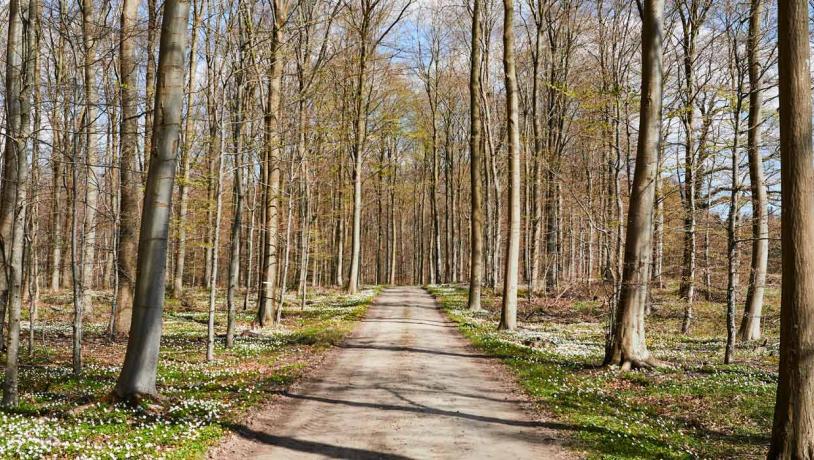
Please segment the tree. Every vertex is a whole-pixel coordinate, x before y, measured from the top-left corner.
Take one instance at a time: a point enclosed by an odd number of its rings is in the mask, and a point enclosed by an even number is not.
[[[811,415],[814,408],[814,364],[809,353],[814,345],[814,269],[814,247],[810,243],[814,238],[814,150],[812,146],[812,118],[809,27],[809,3],[803,0],[778,1],[779,98],[782,207],[782,271],[779,375],[771,441],[768,459],[810,459],[814,450],[814,419]]]
[[[176,156],[183,101],[183,65],[187,41],[187,28],[190,0],[166,0],[160,38],[152,148],[143,205],[131,326],[124,363],[114,391],[114,397],[134,403],[143,398],[157,396],[156,375],[160,344],[165,285],[168,231],[176,165]]]
[[[138,189],[138,181],[136,173],[136,158],[138,147],[138,132],[137,69],[133,36],[136,30],[137,20],[138,0],[124,0],[122,6],[120,40],[119,44],[120,58],[121,123],[120,130],[121,151],[119,161],[119,221],[116,259],[117,265],[117,295],[115,299],[115,307],[113,327],[113,333],[119,336],[128,332],[132,315],[133,293],[135,278],[135,264],[137,255]]]
[[[747,53],[750,90],[749,91],[749,113],[747,146],[749,159],[749,173],[750,177],[753,214],[752,225],[752,251],[749,281],[744,313],[738,334],[741,340],[746,341],[759,339],[761,335],[761,315],[765,288],[768,257],[768,201],[765,176],[761,151],[761,121],[763,83],[759,53],[761,33],[760,27],[763,0],[751,0],[749,23],[749,35],[747,45]]]
[[[516,328],[518,277],[519,267],[520,231],[520,135],[517,78],[514,45],[513,17],[514,13],[513,0],[504,0],[504,21],[503,36],[504,54],[503,58],[506,90],[506,106],[509,165],[509,226],[506,250],[502,307],[499,329],[512,330]]]
[[[262,165],[263,193],[263,203],[265,218],[265,243],[263,247],[262,270],[257,324],[262,327],[274,322],[277,317],[274,307],[274,294],[277,280],[278,264],[278,239],[279,212],[281,132],[283,128],[282,115],[282,86],[284,31],[289,5],[287,0],[273,0],[272,37],[270,47],[272,61],[269,76],[264,121],[266,131],[265,135],[264,158]]]
[[[655,189],[662,97],[662,60],[663,0],[644,0],[642,4],[642,74],[639,131],[634,177],[627,222],[628,228],[625,245],[623,274],[621,291],[605,358],[605,365],[619,365],[624,369],[653,366],[657,361],[651,356],[645,341],[645,314],[650,276]]]
[[[470,224],[470,262],[468,308],[473,311],[481,311],[481,292],[483,269],[483,228],[484,224],[483,207],[482,177],[481,132],[482,126],[480,100],[480,80],[482,59],[481,50],[481,0],[474,0],[472,12],[472,24],[469,89],[470,103],[470,136],[469,140],[470,158],[471,215]]]
[[[354,120],[351,150],[353,165],[352,171],[353,183],[353,204],[351,258],[351,265],[347,291],[352,294],[358,292],[360,281],[362,190],[363,160],[367,135],[368,107],[366,100],[368,96],[368,68],[370,59],[378,46],[402,18],[413,0],[408,0],[392,22],[386,25],[385,20],[389,11],[388,5],[380,0],[360,0],[358,11],[350,11],[350,25],[358,41],[358,65],[353,100],[354,107],[353,114]]]
[[[181,175],[179,186],[179,209],[177,229],[177,253],[175,263],[175,270],[172,295],[179,299],[183,292],[184,282],[183,278],[185,269],[189,200],[191,161],[192,154],[191,150],[194,133],[193,115],[195,110],[193,100],[197,75],[197,64],[199,60],[197,53],[198,31],[202,20],[200,0],[192,0],[192,36],[190,42],[190,47],[187,80],[186,105],[187,111],[184,121],[182,136],[180,165],[181,169]]]
[[[36,13],[38,0],[29,1],[13,0],[9,3],[6,78],[6,109],[7,131],[12,135],[6,136],[4,175],[2,194],[0,201],[0,240],[4,249],[2,257],[4,273],[0,278],[5,279],[5,291],[0,301],[8,308],[9,318],[7,354],[2,404],[6,407],[16,407],[18,403],[18,361],[21,309],[23,290],[23,262],[25,223],[27,208],[27,190],[29,177],[28,148],[29,144],[31,99],[33,86],[33,62],[31,58],[36,51],[33,47],[35,34],[32,27],[39,21],[31,21]],[[0,325],[5,322],[5,308],[0,317]]]

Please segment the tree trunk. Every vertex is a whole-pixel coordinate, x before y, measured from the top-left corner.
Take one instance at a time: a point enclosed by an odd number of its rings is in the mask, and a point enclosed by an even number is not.
[[[215,188],[215,210],[212,248],[210,252],[211,258],[211,266],[210,277],[208,281],[209,286],[208,333],[206,359],[208,363],[214,360],[215,326],[215,318],[219,254],[218,249],[220,241],[220,231],[223,197],[223,153],[226,134],[223,112],[223,107],[225,103],[225,98],[221,97],[221,120],[209,120],[213,126],[220,126],[220,134],[217,138],[211,136],[209,142],[219,142],[220,146],[217,150],[217,174]],[[207,97],[216,98],[215,94],[211,94]],[[212,92],[217,91],[212,84]],[[210,116],[216,115],[210,112]],[[214,75],[209,75],[214,79]]]
[[[123,366],[114,393],[118,399],[136,402],[143,397],[157,397],[156,374],[160,343],[163,305],[164,301],[168,230],[176,165],[176,155],[183,102],[184,79],[183,70],[187,39],[189,0],[166,0],[164,8],[164,16],[161,34],[153,132],[154,136],[144,201],[140,233],[133,313],[127,349]]]
[[[36,0],[30,2],[17,0],[11,0],[9,4],[9,23],[7,47],[6,90],[6,119],[8,135],[6,139],[3,198],[0,204],[0,215],[3,225],[0,229],[3,247],[10,249],[4,256],[5,287],[4,304],[8,305],[9,317],[7,354],[2,404],[6,407],[16,407],[18,403],[18,357],[20,342],[20,322],[23,288],[23,262],[25,225],[27,209],[27,193],[29,171],[27,149],[30,133],[31,92],[34,84],[34,77],[31,57],[36,53],[32,20],[38,10]],[[4,314],[0,319],[0,326],[5,318]]]
[[[263,200],[265,215],[265,229],[266,233],[264,246],[259,305],[257,320],[258,326],[263,327],[275,321],[276,315],[274,309],[274,294],[278,272],[278,240],[280,176],[281,136],[283,125],[281,120],[282,102],[283,40],[283,28],[287,12],[284,8],[284,0],[275,0],[272,37],[270,46],[272,58],[268,87],[265,121],[266,132],[264,170],[264,189]]]
[[[513,19],[514,12],[513,0],[504,0],[504,23],[503,34],[505,83],[506,81],[508,146],[509,160],[509,184],[508,188],[509,202],[509,225],[506,246],[503,297],[500,323],[498,328],[504,330],[514,330],[516,326],[518,281],[521,221],[520,172],[520,135],[517,78],[515,63]]]
[[[624,260],[623,276],[617,312],[606,353],[605,364],[619,365],[624,369],[651,365],[653,361],[646,344],[644,326],[652,250],[652,225],[655,196],[655,176],[657,172],[657,155],[662,95],[662,44],[663,0],[647,0],[643,2],[642,17],[642,81],[639,134],[633,186],[631,193]]]
[[[481,0],[474,0],[473,5],[469,90],[470,102],[470,176],[471,198],[470,239],[468,308],[473,311],[481,311],[481,293],[483,270],[483,236],[484,218],[483,211],[482,168],[481,131],[482,127],[481,114],[481,101],[480,97],[482,56],[481,49]]]
[[[239,284],[240,262],[241,232],[245,190],[243,183],[243,170],[245,161],[243,150],[243,101],[245,90],[245,76],[243,68],[245,44],[242,19],[239,23],[239,41],[238,57],[235,64],[240,69],[237,74],[235,105],[233,114],[234,120],[232,142],[235,150],[234,159],[234,176],[233,180],[234,208],[230,236],[228,278],[228,282],[226,298],[227,304],[227,321],[226,348],[233,347],[236,309],[235,296]],[[242,17],[243,11],[238,11],[238,15]]]
[[[354,138],[352,148],[354,164],[352,172],[353,178],[353,207],[351,265],[347,291],[351,294],[357,293],[359,286],[359,281],[361,246],[362,179],[363,157],[367,126],[367,109],[364,100],[366,93],[366,78],[367,71],[369,12],[365,11],[360,36],[359,67],[355,95],[355,119]]]
[[[762,93],[761,69],[759,62],[759,48],[761,33],[760,27],[763,0],[751,0],[751,6],[748,43],[747,47],[749,71],[750,93],[749,106],[748,147],[753,216],[752,217],[752,255],[751,259],[749,285],[746,297],[745,309],[739,332],[739,338],[744,341],[757,340],[761,335],[761,318],[766,280],[768,253],[768,201],[762,157],[760,152],[761,136],[760,127],[761,123]]]
[[[809,5],[803,0],[778,2],[779,97],[782,209],[782,274],[779,376],[772,434],[768,459],[811,459],[814,455],[814,365],[809,352],[814,348],[814,272],[811,268],[814,264],[814,216],[811,212],[814,207],[814,151],[812,147],[812,118],[809,27]]]
[[[180,160],[181,174],[179,186],[179,210],[177,222],[177,235],[175,267],[172,295],[176,298],[180,298],[183,293],[184,282],[183,278],[185,269],[189,198],[192,140],[194,133],[193,125],[195,105],[193,103],[197,73],[197,31],[200,27],[201,19],[199,0],[193,0],[192,5],[193,13],[187,79],[186,106],[187,113],[184,119]]]
[[[83,168],[85,188],[82,249],[81,284],[83,300],[83,307],[88,314],[92,310],[91,293],[95,263],[96,235],[97,221],[96,217],[98,197],[100,186],[99,182],[103,176],[98,157],[98,137],[96,120],[98,116],[98,98],[94,65],[96,58],[96,45],[97,39],[95,25],[96,19],[92,0],[83,0],[82,19],[83,40],[85,49],[84,63],[85,119],[83,124],[85,132],[85,167]]]
[[[138,131],[137,70],[135,58],[135,44],[130,37],[135,33],[137,21],[138,0],[124,0],[122,7],[120,51],[121,129],[120,141],[121,147],[119,174],[120,183],[118,239],[117,244],[117,284],[116,309],[113,330],[117,336],[129,332],[132,313],[134,284],[135,280],[135,264],[137,255],[138,189],[138,181],[135,161],[138,147]]]

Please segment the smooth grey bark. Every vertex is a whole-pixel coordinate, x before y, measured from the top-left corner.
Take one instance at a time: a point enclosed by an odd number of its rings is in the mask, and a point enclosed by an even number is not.
[[[517,77],[515,61],[513,19],[514,11],[513,0],[504,0],[504,23],[503,38],[504,52],[503,60],[505,77],[506,93],[507,128],[509,163],[508,191],[509,199],[509,226],[507,234],[501,319],[498,328],[504,330],[512,330],[516,329],[517,301],[521,225],[520,168],[520,136]]]
[[[623,274],[618,306],[605,357],[605,365],[620,365],[623,369],[651,366],[656,362],[650,354],[645,339],[645,312],[648,294],[652,248],[652,238],[655,195],[655,177],[658,167],[657,163],[662,99],[662,41],[664,0],[647,0],[642,2],[642,74],[639,130],[635,171],[628,215]]]
[[[752,251],[749,282],[746,298],[744,314],[738,334],[741,341],[758,340],[761,336],[761,319],[766,279],[768,256],[768,201],[765,176],[760,148],[761,144],[761,115],[763,98],[762,94],[763,86],[759,52],[761,32],[760,28],[763,0],[752,0],[749,23],[749,36],[747,46],[747,54],[749,70],[749,121],[747,142],[751,188],[752,215]]]
[[[119,399],[135,402],[145,397],[157,397],[156,375],[160,344],[165,285],[168,231],[176,166],[176,154],[178,148],[184,88],[184,61],[187,42],[187,26],[189,11],[189,0],[167,0],[164,5],[158,64],[152,149],[144,198],[140,235],[132,320],[124,363],[113,394]]]
[[[812,103],[810,66],[809,3],[804,0],[778,1],[779,99],[782,207],[781,249],[782,253],[782,283],[781,294],[779,375],[770,448],[768,454],[768,459],[814,459],[814,362],[811,358],[811,351],[814,347],[814,269],[814,247],[811,243],[814,238],[814,151],[812,147]]]
[[[468,308],[473,311],[481,311],[481,293],[483,270],[483,202],[482,179],[481,131],[480,78],[482,61],[481,46],[481,0],[473,0],[469,90],[470,102],[470,136],[469,140],[470,156],[470,182],[471,192],[470,205],[470,249],[469,260],[470,264],[468,302]]]

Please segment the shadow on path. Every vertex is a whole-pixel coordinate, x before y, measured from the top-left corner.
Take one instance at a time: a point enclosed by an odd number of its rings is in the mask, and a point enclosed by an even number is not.
[[[294,399],[307,400],[331,404],[335,404],[346,405],[356,407],[363,407],[389,411],[399,411],[415,413],[446,416],[462,418],[481,422],[501,424],[510,426],[531,427],[551,427],[546,423],[533,421],[505,419],[494,417],[484,416],[440,409],[424,406],[406,406],[387,404],[381,404],[326,398],[301,394],[297,394],[285,391],[278,393],[282,396]],[[557,428],[562,428],[562,426],[557,426]]]
[[[399,455],[341,446],[317,442],[301,440],[291,437],[273,435],[265,432],[257,431],[240,424],[229,424],[225,427],[244,438],[260,442],[265,444],[301,452],[318,454],[323,457],[349,459],[368,460],[411,460],[410,457]]]
[[[338,346],[339,348],[352,349],[363,349],[401,352],[422,353],[466,358],[481,359],[493,359],[498,358],[495,356],[480,354],[458,353],[436,350],[402,346],[385,346],[347,343]]]

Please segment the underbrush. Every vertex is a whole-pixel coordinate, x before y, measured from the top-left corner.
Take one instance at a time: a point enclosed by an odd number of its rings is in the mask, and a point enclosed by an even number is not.
[[[313,294],[304,308],[287,305],[281,326],[235,337],[233,348],[225,349],[225,311],[216,315],[216,360],[210,363],[205,361],[208,290],[188,290],[183,302],[167,300],[157,381],[161,399],[156,403],[135,407],[108,403],[108,396],[116,381],[126,345],[125,341],[109,341],[105,333],[107,315],[100,301],[88,317],[82,356],[86,364],[81,375],[74,376],[70,367],[71,341],[69,296],[49,293],[40,309],[42,320],[35,327],[35,348],[29,358],[23,350],[21,359],[20,406],[17,410],[0,412],[0,458],[199,458],[252,408],[267,401],[298,378],[310,363],[316,362],[325,351],[343,339],[362,316],[378,290],[370,289],[352,297],[327,290]],[[240,310],[237,316],[237,333],[248,329],[256,312]],[[27,318],[23,318],[23,340],[27,340]],[[219,308],[224,304],[219,296]]]
[[[777,308],[771,302],[775,293],[769,294],[767,338],[756,344],[738,346],[736,365],[722,365],[725,340],[724,306],[710,301],[695,305],[697,321],[689,336],[678,333],[684,305],[665,291],[659,293],[662,302],[648,320],[648,345],[656,357],[669,363],[672,367],[649,371],[622,372],[615,368],[601,368],[604,350],[605,312],[600,300],[575,300],[544,306],[532,303],[522,305],[518,331],[501,333],[495,329],[499,315],[497,297],[487,292],[483,297],[485,312],[476,315],[466,309],[467,291],[464,287],[445,285],[428,287],[450,318],[457,323],[459,329],[479,350],[502,359],[542,411],[558,422],[552,425],[570,436],[576,449],[587,453],[588,458],[690,458],[731,459],[764,458],[768,445],[777,377],[777,332],[772,323]]]

